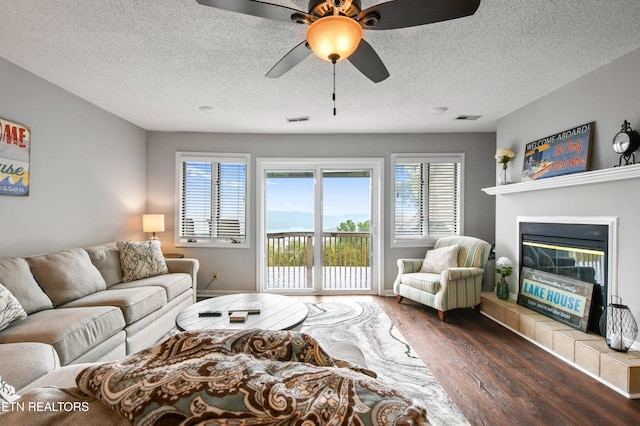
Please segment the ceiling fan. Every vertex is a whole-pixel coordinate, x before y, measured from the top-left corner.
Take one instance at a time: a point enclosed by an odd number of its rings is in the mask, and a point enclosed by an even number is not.
[[[335,63],[346,58],[363,74],[376,84],[390,76],[384,64],[371,45],[362,38],[362,30],[382,30],[403,28],[428,24],[473,15],[478,8],[481,0],[396,0],[378,4],[362,11],[360,0],[309,0],[308,13],[288,7],[254,0],[196,0],[200,4],[230,11],[281,21],[309,25],[307,32],[307,39],[299,44],[286,54],[265,76],[272,78],[280,77],[306,58],[312,51],[322,59]]]

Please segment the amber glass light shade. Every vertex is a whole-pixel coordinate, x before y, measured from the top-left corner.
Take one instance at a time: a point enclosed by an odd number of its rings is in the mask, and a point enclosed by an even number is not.
[[[356,21],[348,17],[334,15],[321,18],[311,24],[307,31],[307,41],[312,51],[320,58],[331,62],[335,56],[337,61],[348,58],[357,48],[362,37],[362,28]]]

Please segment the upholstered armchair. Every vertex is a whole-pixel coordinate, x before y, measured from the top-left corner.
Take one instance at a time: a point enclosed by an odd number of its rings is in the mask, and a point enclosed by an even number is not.
[[[484,270],[491,248],[490,244],[478,238],[462,236],[444,237],[436,241],[433,250],[429,250],[424,259],[401,259],[397,260],[398,268],[398,274],[394,284],[394,292],[399,303],[404,297],[437,309],[440,320],[445,321],[445,313],[451,309],[473,307],[478,311],[481,300],[481,289]]]

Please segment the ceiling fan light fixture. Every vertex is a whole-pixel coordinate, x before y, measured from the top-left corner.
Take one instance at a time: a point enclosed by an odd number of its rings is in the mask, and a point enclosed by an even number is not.
[[[349,57],[358,47],[362,37],[362,29],[359,23],[352,19],[345,16],[337,15],[331,15],[319,19],[311,24],[308,29],[306,35],[309,46],[314,53],[322,59],[330,62],[343,60]]]

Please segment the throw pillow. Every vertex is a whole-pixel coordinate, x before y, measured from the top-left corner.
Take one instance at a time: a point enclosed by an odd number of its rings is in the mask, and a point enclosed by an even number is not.
[[[15,392],[15,388],[6,382],[2,376],[0,376],[0,401],[4,401],[6,403],[10,403],[15,401],[21,397]]]
[[[437,249],[427,251],[421,270],[421,272],[434,273],[439,273],[445,269],[457,267],[457,259],[459,248],[458,244],[452,246],[448,246]]]
[[[120,253],[120,259],[123,276],[121,281],[127,282],[158,275],[169,273],[160,245],[160,242],[156,240],[137,242],[127,241],[121,241],[116,244]]]
[[[53,308],[52,302],[39,285],[34,277],[26,260],[22,258],[2,258],[0,261],[0,281],[17,299],[27,314],[31,314],[40,311]]]
[[[27,258],[32,273],[44,291],[53,302],[57,306],[106,289],[105,281],[97,268],[93,265],[87,252],[80,248],[65,250],[45,255]]]
[[[27,315],[17,299],[13,295],[7,288],[0,284],[0,330],[5,329],[12,321],[25,319]]]
[[[92,262],[100,272],[105,280],[107,288],[111,286],[122,282],[122,272],[119,253],[116,242],[85,248],[90,257]]]

